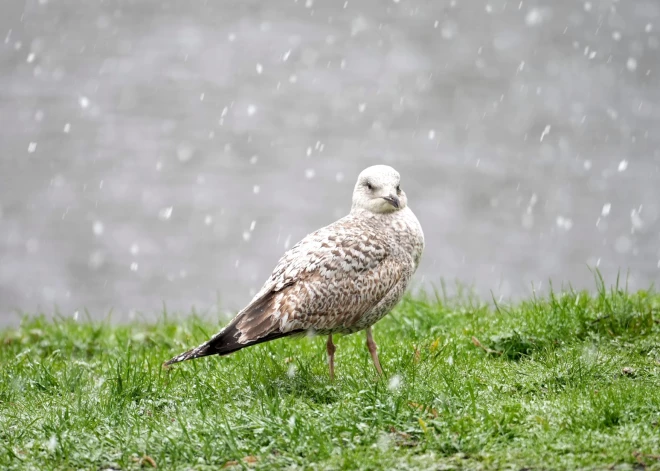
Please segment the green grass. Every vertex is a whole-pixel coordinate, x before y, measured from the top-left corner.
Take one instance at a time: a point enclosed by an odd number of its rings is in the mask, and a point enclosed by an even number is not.
[[[0,469],[147,469],[155,463],[159,469],[220,469],[224,467],[274,469],[660,469],[660,295],[648,291],[631,293],[599,284],[596,294],[572,291],[510,305],[438,299],[432,296],[409,298],[374,328],[385,376],[377,379],[361,333],[337,339],[337,381],[329,382],[323,338],[284,339],[250,348],[225,358],[209,357],[162,370],[161,362],[207,338],[218,326],[194,317],[178,322],[166,318],[155,324],[117,325],[26,317],[18,329],[2,331],[0,351]]]

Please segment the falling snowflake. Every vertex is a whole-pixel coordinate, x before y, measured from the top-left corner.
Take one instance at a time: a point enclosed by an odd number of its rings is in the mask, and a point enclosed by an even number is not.
[[[544,138],[548,135],[551,129],[551,127],[550,125],[546,125],[540,137],[540,142],[543,142]]]
[[[169,206],[171,207],[166,207],[161,209],[158,214],[159,219],[164,221],[170,219],[173,211],[173,206]]]
[[[644,225],[644,223],[640,216],[640,212],[636,209],[632,209],[630,215],[632,227],[633,230],[637,230],[641,229]]]
[[[180,143],[177,147],[177,157],[180,162],[184,163],[190,161],[194,154],[194,148],[190,144],[183,142],[185,143]]]
[[[628,165],[628,161],[624,159],[624,160],[621,161],[618,166],[618,171],[621,172],[625,171],[627,169]]]
[[[527,26],[534,26],[540,24],[543,20],[544,19],[541,10],[534,8],[527,13],[527,14],[525,18],[525,22]]]
[[[605,204],[604,204],[601,211],[601,215],[604,217],[608,216],[610,213],[611,207],[611,203],[607,203]]]
[[[556,225],[560,228],[566,231],[568,231],[572,228],[573,224],[573,222],[570,218],[564,217],[560,215],[561,216],[557,216],[556,221]]]
[[[96,221],[93,225],[93,233],[97,236],[99,236],[103,234],[104,232],[104,224],[100,221]]]

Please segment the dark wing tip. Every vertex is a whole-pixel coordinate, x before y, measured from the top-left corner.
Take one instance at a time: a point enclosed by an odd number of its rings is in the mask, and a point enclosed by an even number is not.
[[[277,327],[277,320],[273,315],[273,296],[277,293],[270,291],[252,303],[242,311],[224,328],[206,343],[172,358],[162,365],[166,368],[173,364],[188,360],[211,355],[227,355],[248,346],[279,338],[291,334],[281,332]],[[240,337],[248,337],[243,341],[239,341]]]
[[[173,364],[205,356],[212,354],[209,350],[209,344],[204,344],[200,346],[190,350],[178,355],[163,363],[163,367],[166,368]]]

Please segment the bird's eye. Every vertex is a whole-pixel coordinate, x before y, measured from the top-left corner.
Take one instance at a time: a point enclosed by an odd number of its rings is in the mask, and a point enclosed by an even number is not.
[[[374,188],[374,187],[370,182],[366,182],[365,184],[369,190],[373,190]]]
[[[396,190],[398,195],[401,191],[400,185],[397,185]]]

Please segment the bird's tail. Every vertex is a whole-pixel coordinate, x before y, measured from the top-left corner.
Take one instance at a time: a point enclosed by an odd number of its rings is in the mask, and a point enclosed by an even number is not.
[[[250,345],[249,343],[242,344],[237,341],[237,337],[241,334],[237,330],[234,322],[225,328],[208,341],[196,347],[178,355],[165,362],[163,366],[169,366],[175,363],[216,354],[221,355],[227,355]]]
[[[273,314],[276,309],[274,303],[284,292],[267,291],[235,316],[227,326],[207,342],[195,348],[181,354],[167,361],[163,366],[168,366],[179,362],[211,355],[226,355],[252,345],[300,333],[303,330],[281,332],[279,323]]]
[[[288,336],[300,334],[303,330],[296,330],[288,332],[273,331],[262,337],[242,343],[238,341],[241,333],[236,327],[236,324],[232,322],[224,329],[213,337],[213,338],[197,347],[180,354],[165,362],[163,366],[166,367],[179,362],[212,355],[219,355],[224,356],[250,346]]]
[[[175,363],[176,363],[213,354],[210,350],[209,342],[205,343],[178,355],[165,362],[162,366],[167,367]]]

